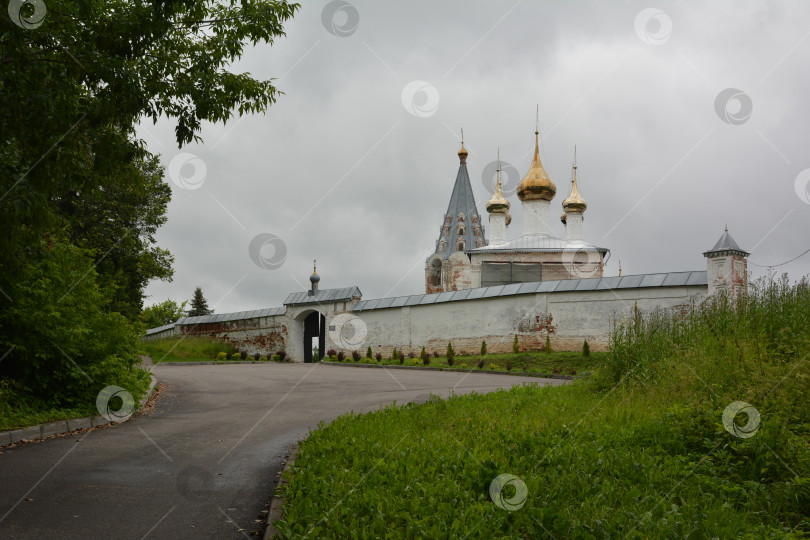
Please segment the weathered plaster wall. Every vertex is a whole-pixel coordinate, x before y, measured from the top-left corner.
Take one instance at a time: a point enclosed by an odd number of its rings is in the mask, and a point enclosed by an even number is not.
[[[370,345],[373,351],[389,357],[394,346],[400,351],[419,353],[423,345],[428,352],[444,354],[448,341],[452,342],[455,352],[473,354],[479,352],[482,340],[486,340],[489,352],[511,352],[515,333],[522,350],[537,350],[543,346],[548,332],[553,348],[560,350],[580,350],[585,338],[596,351],[607,347],[612,317],[630,315],[637,303],[639,310],[650,310],[656,307],[679,308],[687,304],[691,295],[706,295],[706,286],[691,286],[578,292],[563,292],[501,297],[419,306],[373,310],[355,312],[367,328],[367,340],[362,349]]]

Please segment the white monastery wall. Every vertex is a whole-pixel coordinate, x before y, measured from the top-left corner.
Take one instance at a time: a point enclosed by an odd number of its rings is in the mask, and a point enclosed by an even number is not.
[[[394,346],[401,352],[418,354],[425,345],[427,352],[445,354],[447,342],[452,342],[455,352],[474,354],[479,352],[482,340],[486,340],[488,352],[511,352],[514,335],[517,334],[521,350],[537,350],[545,344],[546,334],[550,336],[552,348],[559,350],[579,350],[586,338],[594,350],[606,349],[613,317],[631,315],[637,303],[639,310],[651,310],[657,307],[681,309],[687,306],[691,296],[707,294],[707,286],[682,286],[576,292],[559,292],[509,296],[417,306],[368,310],[354,312],[367,327],[367,338],[361,349],[371,346],[373,352],[389,356]]]

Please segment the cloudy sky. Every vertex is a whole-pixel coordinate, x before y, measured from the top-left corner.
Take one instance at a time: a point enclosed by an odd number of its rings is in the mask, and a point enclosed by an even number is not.
[[[177,149],[171,121],[145,124],[139,133],[153,152],[161,154],[173,192],[167,222],[156,238],[176,256],[174,281],[150,283],[148,303],[188,299],[198,285],[218,313],[281,305],[289,292],[305,289],[316,257],[322,288],[358,285],[366,298],[424,292],[424,259],[432,253],[457,171],[461,127],[470,153],[468,167],[480,213],[491,193],[482,172],[498,155],[516,170],[505,178],[514,217],[509,238],[522,234],[520,203],[513,190],[528,168],[534,143],[535,109],[539,105],[542,159],[559,192],[552,203],[555,233],[562,237],[561,204],[568,191],[573,148],[577,144],[580,190],[589,206],[585,216],[584,239],[612,250],[605,275],[617,275],[620,259],[625,274],[706,269],[702,252],[710,248],[726,226],[757,265],[780,264],[810,247],[810,2],[535,2],[526,0],[495,2],[307,2],[287,28],[287,38],[251,49],[232,70],[275,79],[284,96],[264,115],[237,118],[225,125],[205,125],[202,142]],[[794,278],[810,273],[810,254],[778,269]],[[748,264],[756,278],[767,269]]]

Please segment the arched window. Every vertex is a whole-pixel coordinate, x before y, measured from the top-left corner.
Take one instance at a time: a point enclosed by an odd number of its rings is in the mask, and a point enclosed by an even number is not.
[[[458,230],[458,234],[459,236],[463,236],[465,234],[465,230],[463,225],[459,225]]]
[[[464,251],[465,247],[463,239],[458,242],[457,251]]]
[[[430,267],[429,273],[429,277],[428,281],[431,286],[437,286],[441,285],[441,280],[442,264],[441,260],[437,258],[432,261]]]
[[[463,223],[465,220],[463,212],[460,212],[458,215],[458,222]]]

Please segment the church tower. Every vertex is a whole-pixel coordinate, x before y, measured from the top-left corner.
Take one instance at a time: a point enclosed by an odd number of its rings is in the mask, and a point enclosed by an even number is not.
[[[468,152],[465,148],[462,136],[461,148],[458,152],[459,166],[451,197],[443,219],[434,253],[426,260],[426,292],[430,293],[465,288],[465,269],[459,267],[469,266],[469,260],[466,255],[466,251],[485,246],[484,229],[476,205],[467,167]]]
[[[491,199],[487,202],[486,207],[489,217],[491,227],[489,241],[489,245],[495,245],[507,243],[507,228],[511,221],[511,215],[509,212],[510,204],[503,194],[500,177],[500,159],[498,159],[497,180],[495,191]]]
[[[539,129],[535,130],[535,148],[533,160],[529,170],[518,186],[517,194],[522,203],[524,226],[524,235],[551,235],[550,220],[550,201],[556,196],[556,187],[544,168],[541,161],[539,151]]]
[[[584,218],[584,213],[587,208],[587,204],[582,198],[579,193],[577,182],[576,148],[575,148],[570,194],[562,203],[564,212],[562,217],[562,221],[565,226],[565,242],[572,244],[580,243],[584,240],[582,230]]]

